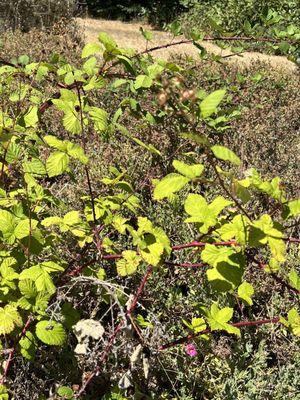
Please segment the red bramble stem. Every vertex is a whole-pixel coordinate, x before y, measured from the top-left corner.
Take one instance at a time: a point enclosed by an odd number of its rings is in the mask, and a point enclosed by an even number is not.
[[[162,351],[168,348],[177,346],[177,345],[189,342],[191,340],[196,338],[201,335],[209,333],[213,331],[209,328],[206,329],[197,333],[190,334],[186,336],[165,344],[159,347],[159,350]],[[230,325],[234,327],[241,328],[239,327],[257,326],[266,324],[275,323],[274,324],[279,322],[279,317],[275,317],[271,319],[266,319],[250,321],[243,321],[235,323],[229,324]]]
[[[0,384],[2,385],[5,383],[13,358],[14,355],[16,351],[17,344],[10,350],[9,355],[7,360],[5,363],[4,371],[2,376],[0,380]],[[30,315],[27,320],[18,338],[18,342],[16,343],[19,343],[21,339],[25,336],[31,323],[33,322],[34,318]]]
[[[203,263],[188,263],[184,262],[184,263],[175,262],[165,261],[166,266],[167,265],[174,266],[186,268],[199,268],[207,266],[207,264]]]
[[[270,274],[274,280],[289,290],[290,290],[296,293],[296,294],[300,294],[300,290],[299,290],[295,288],[285,281],[280,277],[273,272],[270,273]],[[259,267],[263,270],[267,267],[269,266],[261,262],[259,262]]]
[[[187,243],[176,245],[175,245],[171,247],[172,251],[178,251],[190,248],[199,248],[204,247],[208,244],[215,246],[239,246],[238,242],[234,240],[229,240],[231,241],[227,241],[213,242],[212,243],[206,242],[202,242],[194,241]],[[122,254],[109,254],[107,255],[102,255],[102,259],[111,260],[118,259],[122,258]],[[300,239],[294,238],[283,238],[283,240],[288,242],[291,243],[300,243]]]

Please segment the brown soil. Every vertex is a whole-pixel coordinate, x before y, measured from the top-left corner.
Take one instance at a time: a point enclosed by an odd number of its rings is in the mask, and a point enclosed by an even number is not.
[[[85,36],[87,42],[96,42],[99,31],[105,31],[116,40],[120,47],[127,47],[140,51],[146,48],[146,43],[139,30],[142,25],[144,29],[150,30],[154,36],[148,47],[152,47],[167,44],[172,40],[172,36],[165,32],[152,29],[152,27],[141,23],[125,23],[120,21],[100,20],[92,19],[88,18],[84,19],[78,18],[77,21],[79,25],[84,32]],[[224,59],[225,62],[232,63],[237,63],[241,67],[249,67],[257,62],[270,65],[270,68],[292,73],[298,70],[296,65],[285,57],[279,56],[274,56],[263,54],[256,52],[245,52],[241,55],[237,55]],[[153,55],[157,57],[166,59],[174,55],[186,55],[191,56],[197,59],[198,55],[198,50],[192,44],[185,44],[156,51]],[[228,49],[222,49],[211,43],[205,42],[201,44],[208,52],[223,56],[227,56],[233,53]],[[182,39],[176,37],[176,41]]]

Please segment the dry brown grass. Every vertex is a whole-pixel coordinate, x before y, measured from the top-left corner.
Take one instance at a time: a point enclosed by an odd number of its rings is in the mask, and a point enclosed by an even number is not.
[[[150,47],[167,44],[172,40],[172,36],[166,32],[154,30],[151,26],[140,23],[127,23],[119,21],[99,20],[88,18],[84,19],[78,18],[77,22],[84,32],[86,42],[97,42],[97,36],[100,31],[105,31],[116,40],[120,47],[128,47],[139,51],[145,49],[145,41],[139,31],[140,26],[151,31],[153,35],[153,39]],[[285,57],[279,56],[272,56],[263,54],[256,52],[246,52],[241,56],[234,56],[227,59],[225,62],[237,64],[242,68],[248,68],[258,62],[268,64],[271,68],[291,73],[297,72],[297,66]],[[191,56],[196,59],[198,58],[198,51],[193,45],[188,44],[184,45],[176,46],[166,49],[156,51],[154,55],[159,58],[167,59],[175,55],[186,55]],[[208,52],[223,56],[231,54],[229,49],[224,50],[213,44],[205,42],[201,44]]]

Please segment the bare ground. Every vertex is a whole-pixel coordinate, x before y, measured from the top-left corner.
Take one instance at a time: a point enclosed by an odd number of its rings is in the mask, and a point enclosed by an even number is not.
[[[99,20],[88,18],[82,19],[78,17],[77,22],[85,34],[86,42],[96,42],[99,31],[104,31],[113,37],[117,42],[120,47],[128,47],[140,51],[146,48],[145,40],[139,31],[140,26],[151,31],[153,35],[153,39],[149,45],[151,47],[167,44],[172,40],[172,36],[165,32],[152,29],[152,27],[141,23],[126,23],[119,21],[103,20]],[[285,72],[294,73],[298,71],[298,67],[292,62],[285,57],[268,55],[255,52],[245,52],[241,55],[237,55],[224,59],[229,63],[237,63],[242,68],[249,67],[257,62],[267,64],[272,68],[277,70],[281,70]],[[171,56],[176,55],[187,55],[198,59],[198,50],[192,44],[183,44],[185,45],[175,46],[157,51],[152,54],[159,58],[167,59]],[[222,49],[212,43],[203,42],[201,44],[208,52],[223,56],[227,56],[233,53],[228,49]],[[176,41],[182,39],[177,37]]]

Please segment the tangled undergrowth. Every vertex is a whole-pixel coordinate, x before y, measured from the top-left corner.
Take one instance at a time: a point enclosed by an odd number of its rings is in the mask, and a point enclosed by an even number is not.
[[[0,399],[70,399],[74,398],[135,399],[282,399],[297,398],[299,391],[297,372],[299,365],[299,223],[300,201],[293,199],[299,195],[299,127],[297,119],[298,83],[295,77],[271,74],[261,65],[244,73],[206,59],[196,64],[189,60],[153,61],[150,48],[138,55],[121,48],[104,33],[99,33],[99,43],[86,45],[78,58],[77,45],[71,52],[72,58],[40,48],[41,55],[33,52],[29,55],[1,53],[1,164],[0,221],[1,243],[0,330],[2,342],[2,374]],[[283,180],[274,175],[283,173]]]

